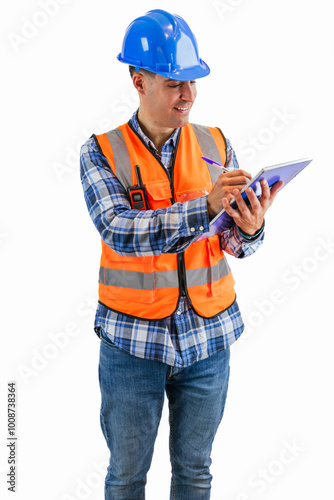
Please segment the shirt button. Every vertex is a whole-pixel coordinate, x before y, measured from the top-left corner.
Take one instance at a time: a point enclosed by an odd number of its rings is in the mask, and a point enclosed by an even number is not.
[[[177,315],[181,315],[181,311],[179,309],[176,313]]]
[[[203,231],[204,229],[203,225],[202,227],[201,225],[199,228],[200,231]]]
[[[195,232],[195,228],[193,227],[191,227],[190,230],[191,232]]]

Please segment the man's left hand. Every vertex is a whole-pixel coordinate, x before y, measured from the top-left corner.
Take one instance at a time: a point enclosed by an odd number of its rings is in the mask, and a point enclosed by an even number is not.
[[[276,182],[270,191],[270,189],[266,180],[262,179],[260,183],[262,191],[261,195],[258,199],[252,188],[247,188],[246,192],[250,205],[247,206],[241,195],[239,190],[235,189],[232,193],[235,198],[238,209],[232,209],[226,197],[222,199],[223,206],[227,214],[233,218],[237,226],[246,234],[252,236],[262,227],[265,213],[272,204],[278,192],[283,185],[282,181]]]

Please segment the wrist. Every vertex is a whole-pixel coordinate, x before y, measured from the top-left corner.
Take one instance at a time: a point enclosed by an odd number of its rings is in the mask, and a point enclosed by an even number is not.
[[[263,221],[263,223],[260,229],[258,230],[253,234],[249,234],[245,232],[238,226],[239,231],[242,237],[248,241],[251,241],[256,239],[263,233],[265,225],[265,221]]]
[[[207,210],[209,218],[209,220],[210,220],[214,218],[216,214],[213,210],[210,203],[209,197],[207,197]]]

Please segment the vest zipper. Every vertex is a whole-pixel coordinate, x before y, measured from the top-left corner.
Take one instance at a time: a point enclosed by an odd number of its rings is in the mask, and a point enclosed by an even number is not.
[[[182,252],[177,254],[177,266],[178,270],[179,288],[179,296],[188,296],[187,292],[186,275],[184,255],[184,252]],[[174,172],[175,160],[179,142],[180,137],[182,128],[178,137],[177,143],[174,149],[172,154],[171,177],[171,187],[173,199],[173,203],[175,203],[174,190]]]
[[[173,205],[175,202],[174,179],[174,170],[176,154],[178,149],[179,142],[182,129],[181,129],[177,139],[177,142],[175,146],[172,154],[171,171],[171,177],[168,171],[163,164],[158,156],[148,146],[141,136],[137,132],[129,121],[128,124],[131,129],[139,138],[146,148],[154,157],[158,162],[163,169],[167,176],[169,181],[172,195],[171,201]],[[187,292],[186,277],[185,265],[184,256],[184,252],[177,254],[177,262],[179,285],[179,295],[184,295],[188,296]]]

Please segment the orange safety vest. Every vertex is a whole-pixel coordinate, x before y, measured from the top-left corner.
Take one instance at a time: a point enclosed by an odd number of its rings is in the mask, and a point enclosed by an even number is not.
[[[169,316],[176,311],[182,287],[196,313],[204,317],[213,317],[231,306],[235,299],[234,280],[220,244],[220,237],[216,235],[192,244],[182,253],[167,253],[156,256],[129,256],[119,255],[102,241],[102,253],[99,278],[99,302],[115,311],[143,319],[161,319]],[[124,124],[116,129],[95,137],[112,170],[126,190],[130,186],[137,185],[135,166],[139,164],[143,183],[146,189],[149,207],[152,210],[170,207],[173,203],[184,200],[184,195],[189,198],[203,196],[203,191],[210,192],[221,171],[215,167],[207,164],[200,156],[206,156],[224,165],[226,161],[226,143],[223,135],[219,129],[190,124],[181,128],[174,158],[172,181],[159,159],[147,146],[130,124]]]

